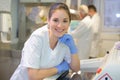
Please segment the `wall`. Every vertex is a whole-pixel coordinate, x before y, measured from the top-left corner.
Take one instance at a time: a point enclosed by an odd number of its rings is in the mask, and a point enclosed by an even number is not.
[[[102,32],[101,36],[101,40],[100,47],[101,45],[100,52],[100,56],[102,56],[106,54],[106,51],[110,51],[113,46],[115,42],[120,41],[120,34],[114,33],[108,33]]]

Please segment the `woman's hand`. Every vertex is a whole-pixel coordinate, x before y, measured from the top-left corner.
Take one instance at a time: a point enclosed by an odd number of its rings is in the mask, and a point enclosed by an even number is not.
[[[59,38],[59,41],[65,44],[69,47],[71,54],[73,54],[77,53],[77,49],[75,45],[74,41],[71,35],[67,34],[64,34],[63,36]]]
[[[58,74],[59,74],[65,71],[69,70],[69,64],[65,61],[63,61],[63,62],[56,66],[57,70],[58,70]]]

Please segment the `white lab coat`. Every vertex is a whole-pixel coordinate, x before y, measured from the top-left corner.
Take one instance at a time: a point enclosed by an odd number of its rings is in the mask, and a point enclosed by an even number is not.
[[[94,15],[91,20],[93,21],[91,21],[93,32],[93,37],[92,44],[91,48],[90,57],[98,57],[99,51],[100,46],[99,48],[100,38],[100,30],[101,32],[100,25],[100,17],[98,13],[94,14]]]
[[[78,49],[78,54],[80,59],[88,59],[89,57],[90,50],[91,44],[92,40],[91,42],[92,38],[92,31],[91,24],[91,20],[89,16],[86,16],[83,20],[79,21],[79,23],[76,28],[77,29],[71,30],[73,31],[69,30],[69,32],[73,37],[76,43],[76,45]]]
[[[63,60],[63,59],[67,61],[69,64],[71,61],[71,56],[69,48],[64,44],[59,42],[57,44],[54,50],[51,49],[49,45],[49,38],[48,27],[47,25],[43,27],[38,29],[35,31],[33,33],[30,37],[26,42],[22,51],[22,57],[20,65],[18,67],[12,76],[10,80],[29,80],[28,75],[27,68],[30,67],[28,68],[41,69],[45,69],[54,67],[61,63]],[[57,77],[59,77],[58,73],[57,75],[52,76],[48,78],[43,79],[45,80],[56,80]]]

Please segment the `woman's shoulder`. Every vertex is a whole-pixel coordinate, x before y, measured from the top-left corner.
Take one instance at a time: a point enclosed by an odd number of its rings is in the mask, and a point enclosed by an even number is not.
[[[32,33],[26,42],[27,44],[28,42],[32,43],[30,42],[35,43],[42,43],[45,39],[46,41],[47,37],[45,37],[49,35],[47,34],[48,32],[47,26],[46,25],[44,26],[40,28],[39,28]]]
[[[47,25],[44,26],[39,28],[34,31],[30,36],[26,42],[33,40],[35,41],[36,39],[36,43],[38,40],[39,42],[44,40],[48,37],[45,36],[48,36],[48,30]]]
[[[39,36],[43,36],[48,33],[48,25],[45,25],[41,27],[34,31],[32,34],[33,35]]]

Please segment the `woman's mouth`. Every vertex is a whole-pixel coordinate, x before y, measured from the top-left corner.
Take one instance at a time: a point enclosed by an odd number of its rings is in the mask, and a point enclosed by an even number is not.
[[[57,32],[62,33],[64,30],[65,29],[55,29]]]

